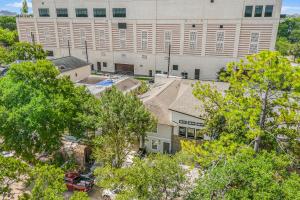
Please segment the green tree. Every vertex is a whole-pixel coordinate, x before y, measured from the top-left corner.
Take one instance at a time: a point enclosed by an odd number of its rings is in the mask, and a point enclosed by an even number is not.
[[[278,37],[281,38],[283,37],[289,40],[290,43],[292,43],[296,42],[300,40],[300,38],[295,37],[292,35],[297,35],[297,33],[300,29],[300,17],[296,18],[288,18],[281,22],[280,22],[278,30]]]
[[[35,167],[31,173],[31,182],[33,186],[32,190],[31,191],[30,200],[62,200],[64,199],[63,194],[66,190],[66,186],[64,182],[64,172],[59,168],[49,165],[39,165]]]
[[[300,42],[297,43],[293,44],[291,50],[291,55],[293,55],[294,59],[295,62],[299,57],[300,59]]]
[[[6,47],[9,46],[13,45],[17,40],[17,32],[15,31],[11,31],[7,29],[4,29],[0,28],[0,46],[1,44]]]
[[[95,156],[98,160],[115,167],[121,167],[125,159],[129,152],[130,148],[135,141],[141,139],[142,148],[145,141],[146,131],[151,130],[155,123],[154,119],[148,110],[144,106],[137,96],[130,94],[124,94],[114,87],[104,92],[100,99],[99,124],[103,134],[97,138],[94,143],[95,148],[94,151]]]
[[[7,64],[9,63],[9,59],[8,56],[9,58],[9,53],[6,48],[0,46],[0,66],[3,64]]]
[[[10,58],[11,62],[18,60],[26,61],[37,60],[41,60],[46,58],[46,53],[43,49],[41,45],[37,44],[33,44],[26,42],[18,42],[14,44],[13,44],[10,49]]]
[[[290,55],[292,48],[293,45],[289,42],[287,38],[278,38],[276,44],[276,50],[280,52],[283,56],[287,56]]]
[[[177,156],[173,156],[158,154],[156,155],[152,155],[145,159],[136,158],[132,166],[124,168],[112,168],[109,166],[102,168],[98,168],[96,171],[96,175],[99,182],[96,184],[101,187],[108,188],[113,190],[116,189],[120,191],[117,195],[117,199],[135,199],[146,200],[169,199],[173,199],[177,197],[183,197],[185,196],[190,185],[187,179],[187,171],[180,166],[180,158]]]
[[[21,13],[24,14],[28,14],[28,5],[26,0],[23,0],[22,4]]]
[[[188,199],[194,200],[195,199],[264,199],[277,200],[286,199],[300,199],[300,176],[297,174],[288,172],[287,169],[291,163],[290,162],[288,157],[281,155],[277,155],[274,153],[268,153],[264,151],[254,156],[254,152],[250,153],[239,153],[227,160],[219,162],[216,166],[209,168],[205,173],[205,175],[200,177],[196,187]]]
[[[9,29],[11,31],[15,31],[17,30],[16,21],[16,17],[12,16],[0,16],[0,28],[5,29]]]
[[[9,199],[12,194],[12,187],[11,189],[12,184],[16,183],[24,179],[25,176],[29,170],[28,165],[21,161],[14,158],[6,158],[1,155],[0,156],[0,193],[2,197],[2,199],[7,199],[8,197]]]
[[[226,136],[229,150],[237,149],[241,146],[254,144],[255,152],[260,149],[275,150],[280,150],[286,152],[291,153],[295,156],[299,155],[299,151],[297,139],[299,133],[296,128],[300,121],[299,110],[299,85],[300,73],[298,68],[292,67],[289,61],[277,52],[266,51],[248,57],[246,62],[233,63],[229,64],[227,70],[230,75],[226,80],[231,85],[224,95],[209,85],[203,85],[199,83],[195,86],[194,94],[199,100],[203,102],[204,108],[207,114],[203,116],[206,120],[206,127],[205,131],[215,139],[219,139]],[[287,137],[287,140],[277,140],[281,136]],[[207,151],[202,152],[203,156]]]
[[[76,192],[71,196],[70,200],[88,200],[91,198],[89,198],[87,193],[83,192]]]
[[[17,154],[23,156],[23,158],[34,161],[36,153],[51,153],[60,148],[62,135],[67,133],[83,138],[86,134],[86,130],[95,129],[96,124],[92,124],[91,116],[94,112],[94,106],[96,106],[98,101],[83,87],[75,87],[68,77],[62,77],[58,78],[59,72],[51,62],[41,60],[34,63],[30,62],[26,62],[19,64],[12,64],[5,77],[0,79],[0,134],[3,140],[3,143],[8,149],[15,150]],[[90,107],[89,103],[95,104]]]

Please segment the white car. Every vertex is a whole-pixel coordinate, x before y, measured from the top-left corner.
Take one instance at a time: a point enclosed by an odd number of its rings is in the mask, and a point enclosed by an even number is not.
[[[2,150],[1,155],[6,158],[13,157],[15,154],[16,153],[12,151],[8,152],[10,151],[3,151]]]

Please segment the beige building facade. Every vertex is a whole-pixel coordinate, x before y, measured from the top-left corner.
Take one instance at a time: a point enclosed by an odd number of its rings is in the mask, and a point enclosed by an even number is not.
[[[229,62],[241,59],[248,55],[264,50],[274,50],[281,8],[283,0],[139,0],[33,0],[33,17],[18,17],[17,22],[20,40],[42,44],[46,50],[54,53],[54,57],[62,57],[71,55],[88,61],[93,64],[95,70],[106,72],[115,72],[153,76],[158,73],[175,75],[191,79],[211,80],[216,78],[216,73]]]

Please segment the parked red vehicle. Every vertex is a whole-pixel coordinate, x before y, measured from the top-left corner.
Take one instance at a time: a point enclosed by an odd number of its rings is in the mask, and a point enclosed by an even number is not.
[[[91,190],[94,184],[94,181],[91,179],[90,178],[81,176],[79,173],[74,172],[70,172],[65,174],[65,182],[67,187],[69,191],[76,191],[87,192]]]

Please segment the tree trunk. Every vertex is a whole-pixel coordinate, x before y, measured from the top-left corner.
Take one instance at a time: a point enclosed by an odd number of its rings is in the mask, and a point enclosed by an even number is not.
[[[262,102],[263,100],[262,105],[262,111],[260,117],[260,123],[259,121],[260,130],[264,130],[265,128],[265,124],[267,112],[268,101],[268,97],[270,89],[270,84],[268,84],[268,87],[266,92],[265,93],[265,97],[264,95]],[[259,151],[259,147],[261,142],[261,137],[260,135],[255,138],[254,149],[254,151],[257,153]]]
[[[145,136],[143,135],[141,136],[140,137],[140,149],[145,149]]]

